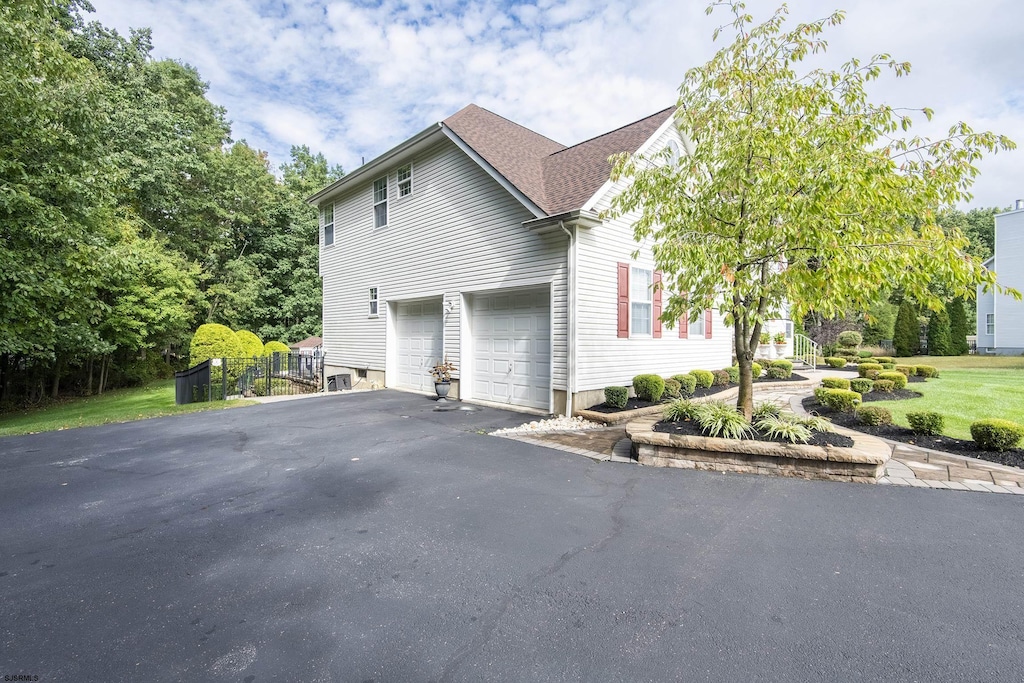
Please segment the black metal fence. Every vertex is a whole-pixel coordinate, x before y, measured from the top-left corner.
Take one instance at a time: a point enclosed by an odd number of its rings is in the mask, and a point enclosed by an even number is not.
[[[176,403],[181,404],[218,400],[229,398],[294,395],[320,392],[323,387],[323,357],[295,353],[287,354],[275,353],[270,356],[250,358],[224,358],[205,361],[185,371],[176,373]]]

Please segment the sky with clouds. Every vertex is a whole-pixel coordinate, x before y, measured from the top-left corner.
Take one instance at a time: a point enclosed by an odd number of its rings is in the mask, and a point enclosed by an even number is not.
[[[726,14],[705,15],[706,2],[675,0],[536,0],[532,2],[445,0],[93,0],[95,19],[126,34],[131,27],[151,27],[156,58],[176,58],[194,65],[209,84],[209,98],[227,109],[234,136],[268,152],[275,167],[287,161],[291,145],[306,144],[349,171],[472,102],[570,146],[671,105],[686,69],[704,63],[721,45],[710,38],[714,28],[726,21]],[[840,7],[848,12],[844,24],[827,32],[829,64],[886,51],[914,66],[908,78],[886,76],[872,87],[873,99],[902,107],[932,107],[935,121],[915,124],[914,132],[939,137],[957,120],[1010,136],[1023,148],[983,159],[971,206],[1006,206],[1024,195],[1024,4],[1018,0],[975,0],[971,2],[936,2],[932,0],[795,0],[789,3],[791,22],[816,19]],[[780,3],[766,0],[748,0],[748,11],[765,19]]]

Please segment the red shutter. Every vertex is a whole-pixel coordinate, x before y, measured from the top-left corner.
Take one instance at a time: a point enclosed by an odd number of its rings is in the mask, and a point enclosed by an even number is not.
[[[712,309],[706,309],[705,314],[705,339],[712,339]]]
[[[630,265],[627,263],[618,263],[618,273],[617,316],[617,336],[620,338],[629,338],[629,271]]]
[[[678,334],[679,338],[684,339],[688,338],[688,310],[683,317],[679,319],[678,324]],[[682,296],[687,297],[686,292]]]
[[[662,291],[660,285],[662,278],[662,273],[659,271],[654,271],[653,276],[652,306],[653,314],[652,329],[654,338],[662,338],[662,323],[660,319],[662,312]]]

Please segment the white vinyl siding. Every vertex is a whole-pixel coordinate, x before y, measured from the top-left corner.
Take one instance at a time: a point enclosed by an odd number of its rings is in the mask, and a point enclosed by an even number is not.
[[[563,232],[539,236],[521,225],[534,216],[451,142],[444,141],[418,154],[412,161],[415,171],[415,193],[401,201],[389,202],[388,230],[374,230],[372,180],[360,183],[336,198],[336,224],[346,237],[344,259],[327,252],[322,253],[324,328],[324,347],[327,365],[385,370],[387,319],[393,303],[441,296],[443,311],[443,353],[459,368],[452,376],[460,377],[463,353],[461,316],[470,314],[462,307],[462,297],[489,291],[550,286],[552,316],[553,388],[565,389],[566,307],[566,263],[567,241]],[[366,317],[368,287],[380,287],[379,319]],[[390,173],[389,196],[396,196],[397,173]]]

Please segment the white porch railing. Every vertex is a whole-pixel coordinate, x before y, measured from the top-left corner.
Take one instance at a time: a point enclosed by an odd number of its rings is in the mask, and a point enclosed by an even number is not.
[[[793,340],[794,348],[794,360],[802,362],[812,370],[816,370],[817,359],[820,357],[821,351],[820,345],[804,335],[798,334],[794,334]]]

